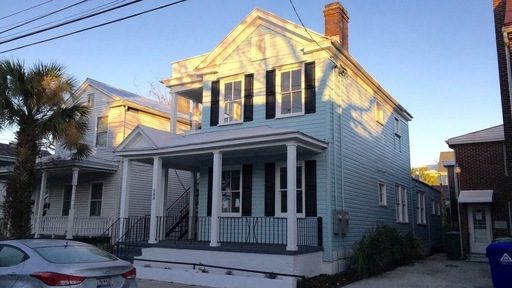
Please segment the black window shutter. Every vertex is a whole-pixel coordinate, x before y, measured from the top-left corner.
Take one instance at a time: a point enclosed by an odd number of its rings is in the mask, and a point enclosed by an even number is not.
[[[212,212],[212,198],[213,180],[213,167],[209,167],[208,174],[208,182],[207,201],[207,216],[211,216]]]
[[[275,163],[266,163],[265,166],[265,216],[274,216],[275,214]]]
[[[211,86],[211,96],[210,117],[210,126],[217,126],[219,122],[219,97],[220,91],[219,82],[218,80],[216,81],[212,81]]]
[[[309,160],[305,162],[305,206],[305,217],[317,217],[317,196],[316,165],[316,160]]]
[[[270,119],[275,118],[275,114],[276,106],[275,108],[276,98],[276,71],[274,70],[270,70],[266,72],[266,119]]]
[[[316,112],[316,95],[315,72],[315,62],[309,62],[305,64],[305,114],[310,114]]]
[[[246,76],[245,74],[244,85],[244,112],[243,120],[244,122],[253,121],[253,92],[254,74],[247,74]]]
[[[242,172],[242,216],[251,216],[252,202],[252,165],[248,164],[247,165],[243,165]]]

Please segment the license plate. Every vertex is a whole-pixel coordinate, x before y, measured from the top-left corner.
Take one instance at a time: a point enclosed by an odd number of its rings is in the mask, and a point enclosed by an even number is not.
[[[100,278],[98,279],[97,280],[97,288],[108,288],[112,287],[112,283],[111,278]]]

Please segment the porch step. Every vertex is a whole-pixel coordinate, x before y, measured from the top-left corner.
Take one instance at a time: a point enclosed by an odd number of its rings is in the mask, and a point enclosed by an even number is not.
[[[471,262],[484,263],[488,263],[488,258],[484,255],[486,254],[469,254],[468,257],[467,261]]]

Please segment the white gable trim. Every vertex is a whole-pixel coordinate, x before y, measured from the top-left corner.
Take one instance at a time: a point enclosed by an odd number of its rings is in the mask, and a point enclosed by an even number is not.
[[[158,147],[145,132],[138,126],[121,142],[116,150],[121,151],[119,150],[140,149],[154,149]]]
[[[296,41],[309,43],[314,42],[311,37],[317,41],[322,41],[328,38],[324,36],[306,28],[309,34],[305,31],[303,27],[290,21],[284,19],[276,15],[258,8],[256,8],[250,12],[250,14],[225,37],[200,63],[195,69],[196,72],[211,73],[210,69],[205,68],[213,68],[225,58],[232,53],[241,42],[261,25],[263,25]]]

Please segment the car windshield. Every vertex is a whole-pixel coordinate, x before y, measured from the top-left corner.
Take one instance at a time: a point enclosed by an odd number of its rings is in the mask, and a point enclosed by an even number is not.
[[[116,257],[106,252],[94,247],[90,246],[53,246],[49,247],[40,247],[33,249],[46,260],[52,263],[61,264],[90,263],[97,262],[103,262],[114,261],[118,259]]]

